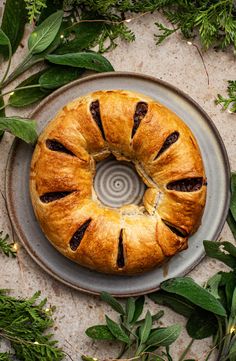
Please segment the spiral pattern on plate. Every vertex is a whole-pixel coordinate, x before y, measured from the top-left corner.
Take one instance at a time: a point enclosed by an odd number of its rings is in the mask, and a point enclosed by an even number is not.
[[[139,177],[134,168],[128,163],[123,162],[119,162],[115,160],[105,160],[97,164],[96,173],[94,182],[94,186],[98,199],[105,205],[114,208],[129,204],[138,204],[141,202],[145,189],[145,185]]]

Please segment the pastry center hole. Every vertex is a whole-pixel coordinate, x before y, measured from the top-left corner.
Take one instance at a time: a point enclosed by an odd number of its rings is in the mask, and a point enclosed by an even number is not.
[[[97,196],[100,201],[105,205],[114,208],[120,207],[124,205],[133,204],[137,205],[141,203],[146,187],[145,185],[137,173],[132,163],[123,161],[119,161],[112,157],[96,163],[96,174],[94,180],[94,188]]]

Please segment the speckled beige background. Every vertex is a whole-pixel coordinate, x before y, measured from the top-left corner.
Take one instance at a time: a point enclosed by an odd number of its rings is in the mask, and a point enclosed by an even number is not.
[[[212,50],[202,54],[209,76],[209,86],[202,61],[195,47],[187,44],[180,34],[174,34],[171,38],[157,48],[152,35],[156,32],[154,21],[164,21],[158,14],[152,14],[135,20],[130,23],[130,27],[134,30],[137,40],[131,44],[122,43],[114,50],[106,55],[116,70],[138,72],[154,76],[169,82],[184,91],[200,104],[212,119],[221,134],[227,150],[232,169],[236,170],[236,116],[226,112],[222,112],[220,107],[215,106],[214,99],[218,93],[226,93],[227,79],[236,79],[235,60],[232,52],[216,52]],[[61,345],[71,358],[67,355],[66,360],[79,360],[82,353],[103,358],[116,356],[117,348],[106,342],[93,342],[83,333],[87,327],[104,321],[104,314],[108,311],[110,318],[116,315],[103,303],[97,297],[86,295],[68,288],[45,273],[33,262],[24,250],[20,247],[16,260],[0,255],[0,288],[10,288],[14,296],[25,297],[32,295],[35,291],[40,289],[43,296],[48,297],[49,304],[56,305],[54,333]],[[215,260],[204,259],[189,275],[201,284],[216,272],[222,269],[222,265]],[[0,145],[0,190],[4,191],[4,176],[7,157],[12,141],[11,135],[5,135]],[[193,358],[200,361],[204,360],[210,346],[210,340],[195,341],[187,358]],[[172,347],[172,353],[176,361],[189,341],[187,334],[183,329],[181,336]],[[3,199],[0,195],[0,229],[11,234],[11,230]],[[180,323],[184,325],[185,319],[166,308],[163,320],[165,325]],[[19,63],[27,49],[26,43],[13,58],[12,69]],[[27,116],[33,108],[21,110],[7,109],[8,116],[14,114]],[[221,235],[226,240],[234,241],[226,224]],[[161,308],[147,299],[145,306],[155,313]],[[0,67],[0,73],[4,72],[5,64]],[[28,74],[33,73],[36,69],[30,69]],[[211,360],[216,359],[213,353]],[[25,36],[30,32],[27,28]],[[15,84],[6,89],[12,89]],[[0,7],[4,2],[0,0]]]

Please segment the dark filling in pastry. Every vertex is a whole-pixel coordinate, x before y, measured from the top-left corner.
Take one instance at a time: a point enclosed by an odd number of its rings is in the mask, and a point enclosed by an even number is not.
[[[117,266],[120,268],[123,268],[125,265],[124,258],[123,241],[123,228],[120,232],[118,248],[117,262]]]
[[[74,156],[76,155],[68,149],[62,144],[56,140],[52,139],[48,139],[47,138],[46,143],[47,148],[53,151],[61,152]]]
[[[91,221],[91,219],[88,219],[88,220],[84,222],[74,234],[70,241],[70,247],[72,251],[76,251],[89,225]]]
[[[183,238],[186,237],[187,237],[187,232],[185,230],[181,229],[178,227],[177,227],[174,225],[163,219],[162,218],[163,223],[174,233],[178,236]]]
[[[197,191],[202,187],[203,183],[203,178],[201,177],[197,177],[195,178],[188,178],[175,181],[168,184],[167,185],[167,189],[172,190],[174,190],[182,192],[192,192]]]
[[[179,136],[179,132],[175,131],[176,132],[171,133],[166,139],[158,153],[154,159],[155,160],[167,149],[174,143],[178,140]]]
[[[101,132],[104,139],[106,139],[103,127],[101,118],[100,111],[99,101],[97,100],[90,104],[90,111],[92,116],[99,128]]]
[[[52,192],[46,193],[41,196],[40,195],[40,200],[44,203],[54,202],[52,201],[54,201],[65,197],[75,191],[65,191],[63,192]]]
[[[144,102],[139,102],[138,104],[137,102],[136,109],[134,115],[134,123],[132,131],[132,133],[131,137],[133,138],[140,124],[140,123],[145,116],[148,110],[148,104]]]

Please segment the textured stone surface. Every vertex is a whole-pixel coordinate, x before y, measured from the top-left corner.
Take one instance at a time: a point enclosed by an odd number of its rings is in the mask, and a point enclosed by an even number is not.
[[[224,112],[214,104],[214,99],[219,92],[224,94],[227,86],[227,80],[235,78],[235,61],[232,53],[223,52],[217,53],[212,50],[202,54],[209,76],[209,86],[202,61],[195,47],[190,45],[177,34],[157,48],[152,37],[155,31],[154,21],[161,20],[157,14],[147,15],[132,22],[130,24],[136,35],[137,40],[131,44],[122,43],[107,56],[117,70],[132,71],[155,76],[168,82],[178,87],[192,97],[210,116],[220,132],[227,149],[232,169],[236,169],[236,158],[235,115]],[[94,343],[83,333],[88,326],[104,322],[104,313],[109,312],[110,317],[114,316],[107,306],[96,297],[80,293],[65,286],[42,271],[20,246],[16,261],[0,255],[0,288],[9,288],[15,296],[25,297],[29,296],[39,288],[42,292],[42,296],[47,296],[50,304],[56,305],[57,309],[55,313],[55,337],[60,340],[60,344],[74,360],[78,360],[81,353],[103,357],[116,355],[116,348],[108,343]],[[212,275],[223,268],[221,264],[213,260],[204,259],[189,275],[202,284]],[[9,135],[5,135],[0,145],[0,190],[4,193],[4,174],[7,157],[13,138]],[[210,340],[194,342],[188,358],[203,360],[209,350]],[[4,199],[0,196],[0,229],[11,234],[11,229],[4,203]],[[189,339],[184,330],[181,336],[172,348],[175,361],[178,359]],[[167,309],[163,320],[166,325],[176,323],[184,324],[184,318]],[[14,57],[12,68],[20,62],[26,50],[26,44]],[[28,108],[23,110],[7,109],[7,114],[28,115],[32,109]],[[233,240],[226,224],[221,235],[226,240]],[[146,306],[155,313],[160,307],[147,300]],[[4,72],[4,67],[1,66],[0,73]],[[30,70],[28,74],[33,73],[35,68]],[[5,90],[12,89],[13,84]],[[26,35],[30,32],[27,28]],[[214,360],[214,354],[211,359]]]

